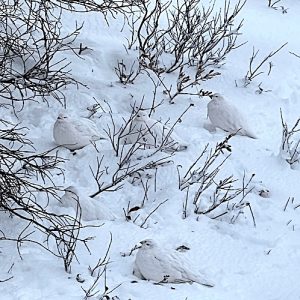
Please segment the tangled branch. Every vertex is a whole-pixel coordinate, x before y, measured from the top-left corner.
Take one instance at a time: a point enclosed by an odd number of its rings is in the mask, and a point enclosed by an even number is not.
[[[20,247],[23,243],[28,242],[34,243],[39,245],[56,256],[62,258],[64,262],[65,270],[69,273],[72,260],[76,257],[75,252],[76,245],[78,241],[82,242],[86,245],[89,238],[79,238],[79,232],[83,227],[80,220],[81,214],[80,206],[78,205],[75,217],[64,215],[54,213],[47,209],[48,203],[51,199],[59,199],[59,194],[60,189],[55,184],[53,180],[53,172],[63,174],[63,170],[59,165],[65,161],[57,155],[59,154],[53,150],[46,151],[41,153],[35,153],[32,143],[26,136],[26,128],[11,124],[2,120],[1,119],[0,141],[0,210],[10,213],[11,216],[21,219],[25,225],[18,237],[10,237],[6,235],[5,230],[1,230],[0,240],[15,241],[21,257]],[[40,232],[44,235],[44,242],[35,241],[34,234],[36,230]],[[50,245],[54,240],[56,247],[56,251],[52,249]],[[45,205],[40,204],[43,197],[48,201]]]
[[[79,85],[80,83],[71,76],[70,64],[62,54],[71,51],[76,54],[73,44],[82,27],[77,25],[74,31],[66,35],[62,35],[61,11],[57,11],[52,5],[50,1],[30,1],[20,2],[18,1],[11,5],[9,1],[0,0],[0,98],[1,100],[0,105],[5,107],[11,106],[16,110],[22,110],[26,101],[37,101],[41,100],[47,102],[52,97],[65,106],[65,98],[61,89],[71,84]]]
[[[245,201],[246,196],[252,191],[250,184],[254,176],[254,173],[247,182],[244,174],[241,187],[234,187],[234,183],[237,181],[232,175],[218,181],[216,179],[222,167],[230,155],[230,154],[221,159],[221,155],[226,151],[231,152],[231,147],[228,143],[231,138],[235,134],[231,134],[213,148],[209,150],[209,144],[207,144],[202,152],[190,166],[185,174],[181,177],[179,170],[181,166],[178,166],[179,185],[179,189],[186,192],[185,200],[183,204],[183,218],[187,218],[187,213],[188,203],[191,198],[193,199],[194,213],[201,215],[202,214],[206,215],[213,219],[219,218],[225,215],[230,215],[230,222],[234,223],[245,207],[248,207],[250,210],[254,226],[256,225],[250,202]]]
[[[289,164],[292,169],[296,167],[296,166],[300,161],[300,139],[299,135],[297,138],[297,133],[300,132],[300,118],[297,120],[291,129],[289,129],[287,124],[283,119],[282,111],[280,111],[281,115],[282,131],[282,140],[280,148],[280,153],[281,157],[285,159],[285,161]]]
[[[178,0],[173,6],[171,1],[163,3],[162,1],[156,0],[154,4],[149,1],[142,2],[142,8],[139,14],[132,15],[128,20],[128,24],[131,33],[127,47],[130,49],[136,46],[139,51],[139,57],[140,69],[144,69],[152,72],[159,79],[160,83],[164,85],[164,79],[162,75],[178,71],[176,86],[164,87],[171,103],[178,94],[191,94],[190,88],[199,86],[202,81],[209,80],[221,74],[216,69],[223,65],[228,52],[229,53],[243,44],[237,44],[237,38],[240,32],[242,25],[242,21],[234,26],[234,21],[246,2],[240,0],[233,8],[231,13],[231,5],[230,1],[225,1],[224,9],[215,13],[215,4],[200,7],[201,0],[188,0],[181,4]],[[200,91],[191,93],[193,95],[199,95]]]
[[[254,64],[256,58],[259,52],[259,50],[256,51],[254,47],[253,48],[252,55],[250,58],[249,65],[249,69],[246,74],[244,78],[244,85],[245,87],[249,85],[253,80],[255,78],[260,75],[264,73],[264,71],[262,71],[263,66],[268,63],[268,71],[267,73],[269,76],[273,67],[273,63],[270,60],[274,55],[278,53],[281,49],[287,45],[287,43],[285,43],[276,50],[272,51],[259,62],[258,62],[256,66]]]

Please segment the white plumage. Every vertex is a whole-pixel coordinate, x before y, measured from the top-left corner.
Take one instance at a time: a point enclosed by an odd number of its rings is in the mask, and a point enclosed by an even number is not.
[[[154,240],[148,239],[141,242],[142,247],[137,251],[134,268],[134,275],[142,279],[151,280],[156,282],[167,283],[167,282],[174,283],[190,283],[195,282],[206,286],[213,287],[212,283],[205,279],[203,275],[197,272],[193,272],[190,264],[183,258],[184,254],[178,252],[174,250],[161,249]]]
[[[88,145],[92,142],[101,139],[105,139],[100,136],[99,130],[94,122],[86,118],[72,119],[67,116],[63,114],[59,114],[59,115],[54,125],[53,130],[53,135],[55,142],[59,145],[72,150],[80,149]]]
[[[170,129],[168,127],[157,120],[151,118],[144,112],[140,111],[135,117],[132,121],[131,125],[126,135],[125,133],[123,140],[125,144],[132,144],[137,143],[145,145],[146,148],[158,147],[164,143],[164,148],[169,149],[173,151],[182,151],[187,149],[187,144],[183,142],[181,138],[176,135],[173,131],[169,135]]]
[[[106,207],[100,202],[94,199],[84,195],[80,194],[76,187],[70,186],[65,189],[65,194],[61,199],[59,204],[63,207],[72,207],[76,211],[78,202],[80,204],[81,210],[81,216],[82,220],[86,221],[101,220],[115,220],[114,214]]]
[[[236,133],[240,135],[247,136],[251,138],[257,138],[255,134],[251,130],[248,125],[246,120],[240,111],[236,107],[225,100],[220,94],[217,93],[212,95],[212,100],[208,103],[207,107],[208,111],[208,116],[213,126],[224,130],[231,133]]]

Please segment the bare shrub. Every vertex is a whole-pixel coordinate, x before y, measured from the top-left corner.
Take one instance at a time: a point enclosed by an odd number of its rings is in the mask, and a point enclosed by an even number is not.
[[[136,159],[132,154],[128,154],[123,158],[121,158],[119,163],[115,167],[115,169],[112,173],[110,182],[106,182],[102,179],[103,175],[107,174],[107,167],[101,165],[103,160],[97,159],[97,165],[96,170],[91,169],[94,179],[97,185],[97,190],[89,197],[95,197],[100,194],[104,192],[110,192],[118,190],[123,187],[123,181],[138,172],[141,172],[149,170],[154,170],[158,168],[166,165],[172,163],[171,155],[165,155],[159,158],[151,159],[151,156],[147,158],[143,156],[143,159]]]
[[[100,257],[97,262],[95,266],[89,266],[89,270],[90,274],[93,278],[92,284],[88,287],[87,288],[81,287],[85,294],[84,299],[85,300],[92,298],[96,295],[100,297],[99,299],[111,299],[110,294],[118,288],[121,284],[120,284],[115,287],[111,289],[109,289],[107,282],[107,277],[106,273],[107,271],[107,267],[110,262],[109,253],[111,248],[112,242],[112,235],[110,232],[110,240],[105,254],[104,257]],[[103,281],[103,291],[101,292],[98,288],[99,284],[102,279]],[[113,297],[112,299],[119,299],[114,297]],[[101,293],[100,295],[98,294]]]
[[[137,78],[140,73],[140,69],[139,67],[136,71],[134,67],[134,63],[129,67],[128,65],[127,67],[123,60],[117,62],[117,66],[115,68],[115,72],[119,80],[119,82],[125,85],[128,84],[133,84],[135,79]]]
[[[182,119],[185,114],[193,105],[188,106],[180,116],[176,120],[171,127],[166,127],[158,121],[153,121],[153,124],[147,125],[146,123],[141,125],[136,125],[134,121],[137,116],[141,113],[147,112],[142,109],[143,102],[137,107],[133,107],[130,115],[126,120],[124,117],[122,126],[118,126],[111,111],[109,115],[111,123],[107,125],[106,133],[111,143],[113,149],[118,160],[115,166],[110,166],[110,168],[103,166],[104,156],[97,158],[97,168],[90,168],[99,189],[90,196],[94,197],[105,191],[113,191],[122,188],[122,182],[126,179],[132,179],[141,177],[144,172],[156,171],[158,168],[172,163],[171,158],[175,152],[179,150],[178,142],[172,138],[172,134],[175,127]],[[103,177],[108,175],[108,169],[113,169],[110,182],[105,184]],[[159,123],[161,131],[157,134],[154,128]],[[128,144],[128,139],[132,140]]]
[[[233,175],[219,181],[216,185],[213,195],[209,197],[209,202],[202,206],[201,200],[198,202],[194,213],[208,215],[211,219],[216,219],[226,215],[232,224],[237,220],[240,215],[244,213],[243,209],[246,207],[249,207],[251,214],[254,226],[256,226],[255,220],[250,203],[245,200],[246,196],[251,192],[250,183],[255,174],[251,174],[253,175],[246,181],[244,174],[241,187],[235,187],[234,185],[237,180],[238,179],[234,179]],[[207,204],[209,205],[207,208]]]
[[[129,158],[139,151],[153,148],[154,151],[146,157],[152,156],[160,151],[170,153],[181,150],[180,142],[173,138],[172,134],[177,124],[181,122],[183,117],[192,106],[193,108],[193,104],[189,105],[171,126],[167,126],[167,122],[163,123],[157,120],[148,118],[151,114],[161,103],[157,105],[153,102],[150,109],[143,109],[143,100],[138,107],[133,105],[131,113],[128,118],[123,118],[122,125],[118,125],[111,110],[109,113],[110,121],[107,125],[107,129],[104,129],[115,153],[116,157],[120,157],[120,166],[127,162]]]
[[[1,9],[0,14],[0,99],[2,99],[0,105],[5,107],[12,106],[14,110],[21,110],[27,100],[36,102],[40,100],[48,102],[48,98],[54,98],[65,106],[65,99],[61,89],[70,84],[80,84],[71,76],[69,66],[70,64],[62,54],[69,50],[75,52],[73,44],[76,37],[79,33],[81,26],[77,26],[73,32],[65,35],[62,34],[61,12],[53,8],[50,1],[8,1],[0,0]]]
[[[113,16],[117,13],[132,13],[139,9],[139,2],[128,0],[103,1],[59,0],[50,1],[46,0],[0,1],[0,100],[0,106],[8,107],[12,106],[15,112],[23,109],[24,104],[28,101],[49,101],[52,97],[65,106],[65,99],[62,89],[71,84],[78,85],[82,84],[72,77],[70,66],[71,62],[65,57],[65,52],[70,51],[79,56],[86,48],[81,43],[79,48],[73,44],[80,31],[83,25],[77,25],[73,31],[67,34],[63,34],[62,14],[64,11],[79,12],[98,11],[106,18],[108,13]]]
[[[268,2],[268,7],[272,8],[276,10],[279,10],[283,13],[281,14],[286,14],[288,9],[289,8],[285,8],[283,5],[277,6],[277,4],[278,4],[282,1],[280,0],[267,0]]]
[[[226,178],[217,181],[217,177],[222,167],[230,155],[222,156],[227,151],[231,152],[231,147],[228,142],[235,134],[231,134],[213,148],[209,149],[209,144],[207,144],[202,152],[188,169],[182,177],[179,170],[183,166],[178,166],[179,185],[179,189],[186,192],[185,200],[183,204],[183,218],[187,218],[187,212],[188,204],[191,199],[194,206],[194,213],[201,215],[202,214],[206,215],[213,219],[217,219],[225,215],[231,216],[229,218],[230,222],[234,223],[245,207],[249,207],[252,217],[254,225],[256,225],[253,213],[249,202],[245,201],[246,196],[251,192],[250,183],[255,174],[253,174],[247,182],[244,175],[241,187],[234,187],[234,183],[237,181],[232,175]]]
[[[108,1],[104,0],[103,1],[85,0],[51,0],[52,4],[65,10],[76,12],[100,12],[105,15],[109,14],[114,15],[118,13],[132,13],[139,9],[140,2],[137,0],[112,0]],[[32,1],[39,2],[36,0],[29,0]]]
[[[89,238],[83,238],[79,237],[79,232],[83,227],[80,221],[81,211],[79,204],[75,217],[53,213],[47,208],[48,204],[41,205],[39,199],[44,198],[48,201],[52,199],[59,199],[59,193],[60,189],[55,184],[52,178],[53,174],[59,173],[63,174],[63,170],[59,165],[65,161],[58,156],[57,152],[51,150],[40,153],[35,153],[32,142],[26,138],[26,128],[11,124],[1,120],[0,139],[0,151],[1,159],[0,168],[1,172],[0,183],[0,210],[8,213],[13,217],[23,220],[24,224],[24,228],[16,238],[16,236],[10,237],[6,235],[5,229],[1,230],[0,241],[15,241],[20,255],[21,256],[20,248],[24,242],[28,242],[37,244],[58,257],[63,259],[66,272],[71,272],[71,264],[74,257],[76,257],[75,252],[76,245],[78,241],[86,244]],[[36,240],[34,235],[35,231],[41,232],[44,237],[43,242]],[[54,241],[57,250],[50,248]]]
[[[246,1],[239,1],[230,13],[231,6],[230,1],[225,2],[224,9],[215,12],[215,3],[208,6],[201,6],[201,0],[190,0],[186,1],[182,4],[177,1],[173,6],[170,1],[163,4],[160,0],[156,0],[154,4],[148,1],[142,3],[142,8],[139,14],[131,15],[128,19],[128,23],[131,33],[127,46],[129,49],[137,47],[139,54],[139,62],[142,69],[146,69],[153,72],[163,84],[163,74],[178,71],[178,76],[176,85],[165,88],[170,102],[178,95],[191,93],[190,88],[199,86],[202,81],[209,80],[221,74],[216,69],[223,65],[227,54],[242,45],[237,43],[237,38],[243,23],[241,22],[234,26],[234,20],[241,10]],[[191,94],[199,94],[199,92],[194,92]]]
[[[280,155],[290,166],[293,169],[299,164],[300,160],[300,136],[296,133],[300,132],[300,117],[294,124],[291,129],[289,129],[287,124],[283,119],[282,110],[281,112],[282,134],[282,139],[280,149]]]
[[[276,54],[284,47],[288,44],[286,43],[285,43],[276,50],[271,52],[255,65],[255,61],[259,52],[259,50],[256,51],[254,47],[253,48],[252,55],[250,58],[249,64],[249,68],[244,78],[244,85],[245,87],[249,85],[253,80],[255,78],[264,73],[266,71],[262,69],[267,65],[268,65],[268,69],[267,74],[269,76],[271,72],[274,65],[270,59]],[[258,89],[262,92],[264,90],[260,89]]]

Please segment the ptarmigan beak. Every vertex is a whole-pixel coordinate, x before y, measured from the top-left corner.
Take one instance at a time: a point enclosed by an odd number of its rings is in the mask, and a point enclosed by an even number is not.
[[[136,246],[137,248],[141,248],[145,242],[146,241],[140,241]]]
[[[139,243],[135,245],[131,251],[133,252],[134,251],[142,248],[142,245],[140,243],[139,241]]]
[[[143,240],[139,242],[135,247],[138,249],[142,248],[147,241],[145,240]]]

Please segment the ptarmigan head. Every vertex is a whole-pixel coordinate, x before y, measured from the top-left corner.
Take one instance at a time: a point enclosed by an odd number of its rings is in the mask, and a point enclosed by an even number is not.
[[[65,191],[65,195],[71,198],[77,199],[76,198],[78,197],[78,193],[79,193],[77,188],[74,186],[70,186],[66,188]]]
[[[209,96],[212,100],[216,100],[219,101],[222,100],[220,101],[224,100],[223,96],[222,95],[218,93],[215,93]]]
[[[68,116],[62,113],[60,113],[57,118],[58,121],[64,121],[68,119]]]
[[[78,193],[78,189],[74,186],[70,186],[66,188],[65,191],[66,192],[70,192],[78,194],[76,193]]]
[[[141,249],[145,250],[152,249],[157,246],[156,242],[151,239],[147,239],[145,240],[144,240],[140,242],[142,246],[141,245]]]
[[[65,194],[61,197],[59,203],[60,201],[60,206],[65,207],[72,207],[76,204],[75,203],[74,201],[78,202],[79,201],[78,190],[73,186],[69,186],[64,190],[65,192]]]
[[[137,120],[143,120],[147,118],[148,116],[147,112],[142,110],[139,110],[135,118]]]

